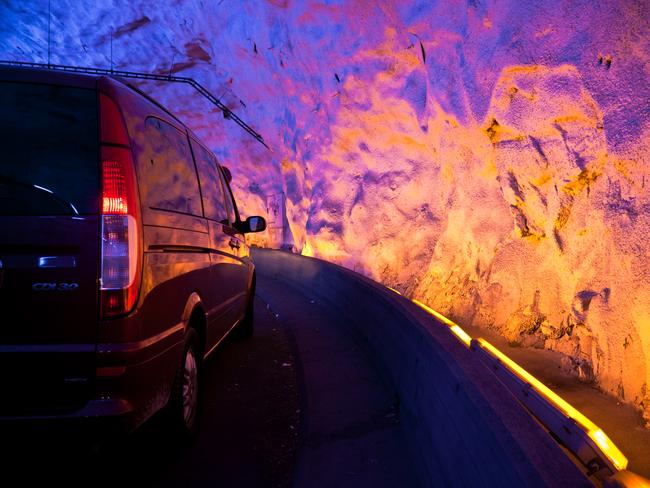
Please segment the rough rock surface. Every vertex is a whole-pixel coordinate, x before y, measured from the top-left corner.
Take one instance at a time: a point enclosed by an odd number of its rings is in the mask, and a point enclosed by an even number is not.
[[[650,5],[647,0],[468,2],[315,0],[126,2],[61,0],[52,3],[51,58],[54,63],[101,66],[114,67],[193,76],[263,134],[274,152],[267,151],[185,87],[149,83],[143,86],[184,119],[234,171],[237,195],[247,214],[264,212],[273,200],[282,211],[272,230],[256,238],[259,244],[288,247],[341,263],[421,299],[460,322],[498,329],[513,342],[565,352],[567,368],[650,414],[650,193],[646,188],[650,139]],[[47,61],[47,1],[1,2],[0,55],[4,59]]]

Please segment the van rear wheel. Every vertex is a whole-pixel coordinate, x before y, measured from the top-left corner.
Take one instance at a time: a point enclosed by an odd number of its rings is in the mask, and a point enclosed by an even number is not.
[[[171,430],[183,440],[190,440],[198,433],[199,399],[200,388],[199,365],[200,359],[198,334],[192,327],[186,331],[183,353],[176,374],[167,410]]]

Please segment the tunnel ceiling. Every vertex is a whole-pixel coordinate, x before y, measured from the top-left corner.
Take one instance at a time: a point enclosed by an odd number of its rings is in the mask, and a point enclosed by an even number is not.
[[[565,367],[650,414],[650,294],[648,156],[650,141],[650,6],[647,1],[400,1],[120,1],[52,1],[50,50],[52,63],[116,68],[195,77],[264,136],[272,151],[263,148],[188,87],[149,83],[143,86],[187,123],[234,172],[237,197],[245,214],[266,213],[267,204],[276,202],[284,213],[257,242],[335,261],[425,301],[462,323],[494,328],[514,342],[561,351]],[[48,62],[48,1],[1,2],[0,51],[3,59]]]

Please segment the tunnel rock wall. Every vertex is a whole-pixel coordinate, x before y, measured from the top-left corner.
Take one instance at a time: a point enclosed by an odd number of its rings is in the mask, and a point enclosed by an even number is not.
[[[268,151],[185,87],[146,83],[142,86],[178,114],[233,171],[235,192],[244,214],[269,213],[271,206],[282,211],[268,232],[252,238],[258,245],[289,248],[343,264],[424,301],[462,323],[497,329],[513,342],[564,352],[566,368],[650,414],[650,269],[648,165],[650,123],[650,4],[645,0],[568,1],[404,1],[307,0],[222,2],[174,1],[64,1],[52,2],[51,62],[108,67],[114,67],[194,77],[263,134],[272,151]],[[4,59],[47,61],[47,1],[1,3],[0,50]]]

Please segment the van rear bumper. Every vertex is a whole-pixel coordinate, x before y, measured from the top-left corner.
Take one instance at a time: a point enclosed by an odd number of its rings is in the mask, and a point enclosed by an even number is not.
[[[41,353],[38,346],[26,346],[30,351],[19,351],[20,346],[11,346],[11,352],[6,351],[4,346],[0,348],[0,356],[8,354],[19,356],[29,355],[33,360],[39,360],[42,369],[48,368],[47,358],[62,356],[67,362],[74,361],[75,356],[88,355],[88,347],[92,347],[96,367],[93,375],[87,379],[88,399],[74,408],[58,408],[52,404],[45,391],[38,401],[39,405],[22,412],[20,410],[0,413],[0,433],[58,432],[62,433],[77,432],[94,436],[108,436],[132,431],[165,405],[168,400],[177,366],[182,352],[184,332],[182,324],[160,335],[138,342],[91,345],[87,347],[62,345],[58,348],[54,345],[43,346]]]
[[[62,435],[83,438],[103,438],[110,437],[131,431],[133,427],[134,409],[125,399],[95,399],[88,402],[81,410],[64,413],[15,416],[10,417],[6,416],[0,418],[0,429],[3,435],[18,437],[37,435]]]

